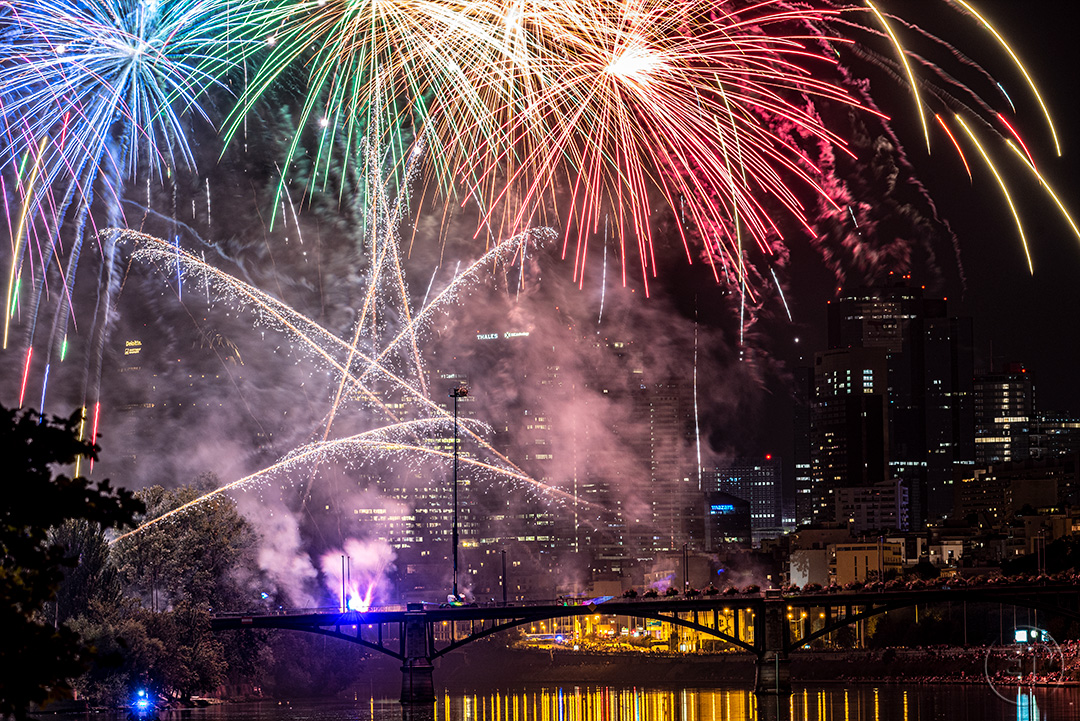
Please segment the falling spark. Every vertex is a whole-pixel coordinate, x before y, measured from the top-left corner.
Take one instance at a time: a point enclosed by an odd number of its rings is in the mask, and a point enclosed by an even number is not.
[[[959,156],[962,161],[970,180],[973,180],[971,169],[960,145],[957,140],[948,127],[944,120],[939,114],[935,114],[935,117],[953,144]]]
[[[22,378],[22,382],[20,387],[19,404],[20,409],[23,407],[28,378],[30,367],[33,348],[32,346],[27,348],[26,355],[26,359],[24,365],[24,370]]]
[[[44,414],[46,392],[48,383],[50,368],[50,364],[46,364],[42,386],[41,398],[38,411]]]
[[[1062,152],[1054,124],[1048,109],[1034,81],[1017,55],[1006,41],[994,27],[973,7],[965,0],[954,0],[976,17],[1006,51],[1027,82],[1039,105],[1042,110],[1055,145],[1057,156],[1061,156]]]
[[[2,348],[6,350],[8,346],[10,320],[14,312],[18,289],[16,282],[19,265],[18,261],[19,251],[13,252],[6,302],[6,307]],[[29,199],[25,199],[20,213],[16,232],[12,239],[14,246],[22,247],[22,240],[26,227],[27,217],[31,210],[31,204]],[[42,138],[35,156],[34,166],[27,184],[27,198],[33,194],[35,185],[39,174],[41,153],[44,149],[48,138]]]
[[[789,321],[793,321],[793,318],[785,297],[782,287],[776,275],[775,268],[770,267],[770,271],[772,275],[774,282],[788,317]]]
[[[597,321],[597,325],[601,324],[603,314],[606,292],[607,258],[607,254],[608,250],[606,234],[607,228],[607,223],[605,220],[605,233],[604,252],[602,266],[601,288],[601,292],[599,313]]]
[[[425,292],[425,294],[421,303],[421,307],[425,307],[433,284],[438,271],[438,266],[433,271]]]
[[[1006,143],[1020,159],[1024,162],[1026,166],[1035,176],[1048,194],[1056,204],[1060,212],[1067,222],[1076,236],[1080,239],[1080,230],[1077,226],[1066,207],[1044,177],[1030,161],[1014,144],[1007,140]]]
[[[870,0],[866,0],[866,4],[872,11],[885,30],[892,42],[904,67],[912,89],[925,139],[928,153],[930,153],[930,136],[922,101],[920,97],[916,78],[907,57],[907,53],[884,16],[874,5]]]
[[[90,441],[91,444],[96,444],[100,418],[101,404],[99,400],[94,406],[94,413]],[[92,474],[95,460],[91,459],[89,465],[89,473]]]
[[[1009,104],[1013,112],[1016,113],[1016,108],[1008,93],[1006,91],[1003,85],[999,82],[995,83],[1003,96]]]
[[[78,441],[82,441],[84,437],[86,418],[86,406],[84,405],[80,407],[80,418],[78,436]],[[75,472],[74,474],[77,479],[80,473],[82,454],[76,456]]]
[[[978,150],[997,181],[1010,209],[1017,227],[1030,274],[1034,274],[1033,264],[1023,225],[1006,184],[981,143],[960,116],[956,115],[956,120]]]
[[[176,256],[177,260],[176,265],[176,272],[177,292],[178,300],[182,302],[182,279],[181,275],[182,267],[179,261],[180,257],[180,238],[178,234],[174,238],[174,243],[176,250]]]
[[[1013,137],[1023,150],[1026,157],[1026,161],[1030,166],[1034,167],[1035,163],[1034,159],[1028,148],[1012,125],[1008,121],[1005,116],[999,113],[997,117],[1008,130]]]

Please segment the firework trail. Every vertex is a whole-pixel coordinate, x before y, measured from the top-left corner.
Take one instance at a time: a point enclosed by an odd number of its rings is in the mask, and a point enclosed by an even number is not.
[[[143,172],[148,180],[166,181],[182,168],[192,168],[195,160],[187,139],[187,113],[207,117],[197,102],[231,65],[222,54],[226,4],[205,0],[13,0],[3,3],[8,27],[0,58],[0,104],[3,119],[0,164],[13,172],[21,206],[6,289],[3,346],[9,344],[10,324],[21,287],[28,293],[26,344],[28,358],[54,265],[60,286],[45,343],[46,382],[42,386],[42,405],[54,352],[66,355],[67,327],[75,321],[73,294],[87,231],[102,220],[107,227],[126,224],[121,207],[126,181]],[[119,283],[115,245],[106,240],[98,244],[101,262],[83,379],[83,404],[95,402],[99,395],[102,353],[113,313],[112,305]],[[71,228],[72,237],[61,239],[62,229]],[[104,210],[104,218],[94,218],[98,206]]]
[[[809,148],[817,143],[851,155],[847,137],[823,118],[818,107],[835,103],[885,120],[840,63],[843,56],[877,65],[911,88],[928,149],[930,110],[970,171],[950,118],[959,114],[1023,142],[1010,121],[977,91],[903,45],[910,34],[937,43],[964,67],[975,67],[1015,113],[1004,87],[953,46],[891,12],[885,2],[854,4],[821,0],[793,5],[781,0],[671,3],[659,0],[579,0],[556,4],[527,0],[418,0],[407,3],[332,0],[233,2],[198,0],[14,1],[3,4],[14,28],[0,65],[5,138],[0,158],[14,167],[22,206],[6,297],[5,346],[26,260],[33,256],[27,332],[29,349],[49,268],[62,260],[57,241],[67,211],[76,205],[75,232],[61,276],[63,288],[44,359],[47,366],[68,322],[84,233],[95,200],[116,207],[126,179],[141,169],[163,178],[192,163],[181,114],[203,114],[197,102],[235,64],[259,63],[232,113],[227,138],[240,131],[253,108],[294,64],[308,69],[302,106],[279,186],[281,213],[294,160],[310,154],[309,190],[315,191],[358,165],[369,174],[371,147],[387,147],[392,185],[408,189],[421,156],[441,189],[470,196],[484,209],[479,228],[501,227],[492,237],[506,237],[531,224],[556,196],[566,241],[575,240],[574,273],[584,279],[590,237],[598,232],[601,215],[610,216],[624,274],[636,264],[645,284],[657,271],[651,236],[656,198],[676,213],[688,260],[699,242],[717,278],[750,295],[748,250],[769,263],[775,239],[785,236],[778,208],[811,235],[839,209],[830,189],[837,181],[815,163]],[[1056,130],[1041,94],[1015,51],[982,14],[965,0],[946,1],[995,40],[1019,71],[1059,146]],[[807,192],[835,211],[814,216]],[[108,318],[110,282],[95,318]],[[374,268],[395,264],[389,255],[376,253]],[[393,254],[398,244],[370,243]],[[375,317],[361,313],[359,327]]]
[[[443,191],[471,196],[483,210],[478,229],[500,226],[504,238],[542,218],[554,197],[567,244],[574,242],[574,277],[582,279],[601,217],[611,217],[625,282],[634,266],[646,284],[658,271],[651,238],[657,200],[677,216],[688,260],[699,243],[717,278],[739,290],[742,308],[755,303],[752,262],[776,263],[774,245],[792,226],[818,238],[820,223],[835,223],[841,207],[831,190],[839,180],[815,162],[816,145],[855,158],[846,129],[834,128],[820,108],[844,106],[879,122],[887,121],[849,65],[870,64],[910,89],[928,151],[934,142],[930,114],[969,167],[951,126],[957,113],[986,125],[1004,139],[1018,134],[993,104],[1003,98],[1015,115],[1015,107],[1000,83],[951,44],[894,13],[887,2],[760,1],[575,0],[558,4],[529,0],[424,0],[396,3],[314,1],[264,3],[251,13],[251,28],[269,49],[232,116],[230,134],[237,132],[248,112],[291,66],[304,65],[308,80],[290,161],[306,154],[315,157],[310,189],[330,182],[334,142],[349,150],[371,131],[397,149],[398,174],[409,175],[409,139],[423,137],[428,170]],[[943,0],[974,26],[994,39],[1021,75],[1056,144],[1057,132],[1038,87],[1002,34],[966,0]],[[914,36],[943,49],[961,67],[975,69],[987,93],[966,85],[941,66],[905,47]],[[819,202],[828,212],[813,212]]]
[[[360,398],[375,405],[389,418],[394,418],[393,412],[369,389],[370,376],[390,383],[411,401],[421,404],[426,411],[450,417],[449,413],[430,400],[422,389],[395,373],[387,362],[388,356],[420,333],[436,312],[457,298],[460,292],[494,264],[509,264],[523,254],[526,246],[553,237],[553,231],[544,229],[523,233],[494,247],[463,270],[423,308],[412,316],[409,324],[392,337],[375,356],[360,351],[358,340],[350,344],[315,321],[253,286],[208,264],[196,256],[160,238],[130,230],[104,231],[118,242],[134,243],[133,261],[158,265],[169,275],[175,274],[178,266],[184,278],[198,285],[208,286],[234,303],[236,308],[249,307],[255,315],[257,324],[264,324],[284,333],[317,358],[331,366],[350,387],[342,395]],[[336,354],[345,354],[347,361],[341,361]],[[361,371],[352,370],[359,363]]]
[[[423,430],[438,432],[446,430],[445,419],[424,419],[405,422],[369,431],[345,438],[310,444],[296,449],[275,464],[209,492],[171,511],[146,522],[114,539],[115,543],[163,522],[173,520],[187,511],[219,495],[250,488],[308,464],[317,464],[334,457],[351,460],[363,455],[397,453],[413,456],[426,456],[447,460],[453,457],[452,453],[427,446],[394,439],[395,434],[404,433],[414,435]],[[524,473],[465,456],[459,456],[460,463],[525,484],[541,493],[554,494],[566,500],[575,500],[580,503],[587,503],[571,496],[560,489],[540,483]]]
[[[578,176],[567,216],[578,227],[579,241],[596,229],[601,208],[612,207],[620,239],[635,234],[643,273],[653,273],[647,196],[655,187],[669,200],[698,197],[704,185],[727,189],[724,205],[688,203],[695,221],[740,209],[761,236],[773,228],[764,209],[744,182],[731,174],[752,167],[753,184],[801,216],[801,205],[780,174],[786,173],[815,185],[797,152],[756,117],[752,110],[786,118],[805,132],[842,146],[844,141],[784,94],[858,104],[843,87],[817,81],[800,63],[809,56],[796,23],[837,14],[830,10],[798,11],[768,2],[743,11],[725,7],[721,14],[705,3],[674,4],[643,0],[609,3],[465,3],[423,2],[398,4],[316,2],[271,4],[263,12],[263,33],[273,46],[239,106],[231,129],[289,65],[303,58],[312,72],[300,126],[319,125],[326,137],[356,138],[373,125],[386,130],[404,125],[424,128],[436,176],[444,189],[455,179],[488,209],[484,224],[510,187],[520,188],[519,209],[508,216],[512,229],[528,226],[548,193],[571,171]],[[314,176],[325,182],[327,144],[320,139]],[[738,157],[718,157],[717,147],[739,148]],[[316,37],[319,49],[311,59],[305,54]],[[691,156],[703,165],[689,174]],[[579,248],[579,273],[588,256]],[[290,153],[301,153],[299,133]]]
[[[287,334],[298,349],[305,350],[340,376],[322,441],[302,447],[272,466],[216,490],[176,510],[169,517],[227,490],[239,489],[311,461],[312,474],[324,459],[399,452],[417,457],[450,458],[447,452],[423,445],[422,432],[446,431],[454,416],[427,397],[426,392],[390,369],[391,354],[414,345],[416,336],[437,310],[452,302],[465,287],[493,265],[509,264],[524,256],[528,244],[552,235],[551,231],[529,232],[497,245],[467,267],[417,313],[411,315],[408,324],[372,356],[362,350],[359,333],[350,344],[312,320],[256,288],[209,265],[197,257],[162,239],[129,230],[109,232],[112,243],[134,242],[133,261],[157,265],[169,276],[179,272],[186,281],[213,288],[216,293],[231,300],[233,308],[248,307],[260,323]],[[468,465],[524,484],[526,488],[562,501],[570,497],[565,492],[532,479],[482,437],[483,426],[474,428],[471,421],[460,426],[464,434],[475,441],[479,449],[493,456],[493,463],[469,458]],[[333,414],[345,399],[359,399],[392,424],[343,439],[327,439]],[[384,400],[384,393],[376,389],[374,383],[386,384],[429,418],[402,422]],[[401,274],[399,255],[391,265]],[[411,436],[411,443],[398,440],[401,435]],[[379,295],[379,301],[386,302],[389,298]]]

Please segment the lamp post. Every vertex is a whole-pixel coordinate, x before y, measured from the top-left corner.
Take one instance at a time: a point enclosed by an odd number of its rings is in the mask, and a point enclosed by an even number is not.
[[[506,565],[506,549],[501,549],[502,569],[502,604],[505,608],[507,604],[507,588]]]
[[[458,553],[459,541],[458,518],[458,462],[459,448],[458,425],[458,399],[468,396],[469,391],[466,385],[462,384],[450,390],[449,396],[454,402],[454,450],[453,454],[452,519],[453,576],[453,596],[455,601],[459,600],[458,579]]]

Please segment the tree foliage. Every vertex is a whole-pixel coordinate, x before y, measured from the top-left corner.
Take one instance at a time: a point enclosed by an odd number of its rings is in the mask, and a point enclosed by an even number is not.
[[[193,506],[170,521],[154,525],[116,544],[114,550],[117,565],[129,594],[138,595],[151,610],[166,610],[182,600],[206,609],[246,610],[255,602],[250,588],[258,576],[256,560],[257,536],[250,524],[238,513],[234,501],[219,495]],[[196,484],[169,491],[156,485],[135,494],[146,506],[146,514],[137,521],[144,523],[193,501],[217,485],[212,475],[199,478]]]
[[[184,700],[195,693],[211,690],[225,681],[230,667],[236,672],[256,673],[266,634],[226,634],[216,638],[210,631],[210,613],[215,610],[257,610],[263,603],[256,590],[261,581],[255,560],[257,537],[250,524],[239,514],[234,503],[227,497],[217,496],[192,507],[168,521],[153,525],[115,544],[111,552],[130,603],[118,612],[98,619],[94,634],[102,639],[112,634],[129,649],[120,676],[144,680],[166,696]],[[137,519],[138,524],[149,521],[195,500],[217,485],[213,476],[200,477],[194,485],[168,490],[156,485],[135,494],[146,504],[146,513]],[[105,673],[87,679],[95,693],[107,694],[114,675]]]
[[[125,523],[144,508],[128,491],[112,488],[107,479],[94,484],[83,476],[72,478],[57,471],[74,463],[78,457],[95,459],[99,447],[78,437],[79,413],[65,419],[47,418],[31,410],[15,411],[0,406],[0,457],[5,458],[8,486],[0,504],[0,626],[3,630],[3,641],[0,645],[0,714],[24,718],[30,705],[65,697],[71,692],[70,679],[82,672],[93,653],[76,631],[60,623],[55,596],[64,579],[64,569],[74,567],[78,559],[70,557],[64,544],[55,542],[50,532],[68,521],[83,521],[108,527]],[[55,603],[51,620],[45,612],[48,603]]]

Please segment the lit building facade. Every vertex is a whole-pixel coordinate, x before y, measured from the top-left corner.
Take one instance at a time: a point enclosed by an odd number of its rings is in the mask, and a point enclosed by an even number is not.
[[[1029,456],[1034,459],[1048,459],[1080,452],[1080,415],[1069,413],[1059,413],[1038,411],[1029,432]]]
[[[829,305],[829,348],[877,348],[886,352],[888,375],[888,477],[902,479],[909,491],[912,528],[922,528],[928,518],[938,518],[951,510],[953,477],[975,462],[973,388],[974,361],[972,319],[948,316],[946,299],[926,298],[922,288],[911,286],[906,276],[885,285],[848,291]]]
[[[1032,376],[1021,363],[1009,363],[1001,371],[977,376],[974,381],[975,435],[975,464],[982,467],[1026,459],[1029,455],[1029,428],[1035,412],[1035,389]]]
[[[909,510],[907,489],[901,480],[894,479],[881,482],[869,487],[859,487],[839,488],[836,492],[836,517],[838,521],[848,523],[850,530],[855,534],[860,534],[870,531],[908,531]]]
[[[886,479],[889,443],[887,389],[887,360],[885,350],[877,348],[848,348],[815,353],[814,378],[815,394],[811,409],[811,517],[814,523],[835,521],[835,490],[844,487],[871,486]]]
[[[753,542],[758,543],[764,538],[780,536],[783,532],[781,518],[782,502],[782,463],[780,458],[769,454],[760,458],[752,459],[738,459],[704,474],[706,492],[723,492],[744,500],[750,504],[750,520]]]

